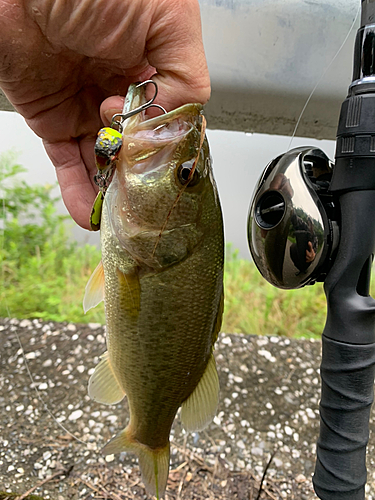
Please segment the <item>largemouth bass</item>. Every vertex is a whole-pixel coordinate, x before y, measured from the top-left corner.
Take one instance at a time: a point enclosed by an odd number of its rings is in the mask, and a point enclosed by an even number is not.
[[[85,311],[94,306],[104,297],[106,317],[106,334],[107,350],[89,381],[89,394],[95,400],[105,404],[115,404],[127,395],[130,413],[129,425],[104,446],[103,453],[110,454],[126,451],[134,452],[138,458],[144,484],[149,493],[161,498],[164,494],[169,470],[169,435],[177,410],[181,407],[181,422],[187,431],[201,430],[214,418],[218,402],[219,384],[212,350],[220,329],[223,309],[223,268],[224,246],[222,214],[212,170],[208,143],[202,128],[202,105],[190,103],[164,115],[146,120],[142,112],[124,122],[121,148],[113,179],[104,197],[100,223],[102,260],[87,284],[84,302]],[[144,88],[131,85],[126,98],[128,109],[134,109],[145,101]]]

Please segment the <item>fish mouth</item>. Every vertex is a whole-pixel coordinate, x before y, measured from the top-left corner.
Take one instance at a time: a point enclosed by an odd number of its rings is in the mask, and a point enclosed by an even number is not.
[[[203,106],[198,103],[189,103],[164,114],[151,118],[147,116],[144,110],[130,117],[123,122],[123,154],[127,159],[126,164],[128,170],[135,174],[145,174],[151,171],[161,170],[160,166],[166,166],[170,157],[180,142],[190,134],[200,135]],[[146,103],[145,86],[140,86],[132,83],[129,88],[124,105],[124,114],[140,107]]]
[[[128,135],[129,131],[134,129],[148,131],[158,131],[168,126],[171,122],[178,121],[185,121],[199,128],[199,119],[203,109],[203,105],[199,103],[190,103],[181,106],[164,114],[150,118],[146,114],[146,110],[140,112],[125,120],[122,124],[124,135]],[[130,84],[124,103],[123,114],[126,114],[131,111],[146,104],[146,86],[138,84]]]
[[[147,118],[144,111],[130,117],[123,122],[122,146],[116,166],[115,174],[106,194],[106,202],[111,233],[115,235],[122,248],[126,249],[137,261],[145,263],[148,267],[160,269],[184,258],[187,250],[193,246],[196,238],[196,223],[197,211],[195,199],[186,198],[182,220],[173,217],[175,207],[182,191],[176,173],[179,165],[185,162],[194,161],[199,153],[202,121],[202,104],[187,104],[165,114],[152,118]],[[125,103],[129,110],[136,109],[146,101],[144,88],[133,85],[129,88]],[[171,250],[168,245],[171,240],[181,240],[180,247]]]

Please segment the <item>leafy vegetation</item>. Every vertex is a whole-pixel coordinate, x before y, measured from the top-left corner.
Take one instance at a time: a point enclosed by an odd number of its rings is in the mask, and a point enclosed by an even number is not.
[[[92,245],[80,246],[69,238],[65,217],[57,214],[55,208],[56,199],[52,195],[53,186],[31,186],[16,177],[25,170],[16,161],[14,154],[8,153],[0,157],[0,315],[24,318],[41,318],[45,320],[83,322],[104,322],[103,304],[83,315],[82,300],[85,286],[89,277],[100,259],[100,251]],[[321,284],[294,291],[282,291],[271,286],[262,278],[253,263],[239,258],[238,253],[228,246],[225,269],[225,309],[223,331],[299,337],[320,337],[324,324],[326,307],[324,294]]]
[[[264,280],[253,263],[239,258],[237,252],[228,245],[227,250],[224,280],[225,286],[225,307],[223,327],[223,331],[237,333],[250,333],[262,335],[279,335],[293,337],[319,337],[323,331],[326,313],[326,301],[322,284],[320,283],[297,290],[281,290],[274,287]]]
[[[0,316],[12,316],[22,318],[40,318],[45,320],[81,322],[95,322],[104,321],[103,307],[99,307],[84,316],[82,309],[82,299],[85,285],[92,271],[100,260],[100,252],[96,247],[88,245],[81,247],[68,238],[65,217],[56,213],[55,204],[57,200],[52,194],[53,186],[28,185],[24,180],[17,180],[17,175],[26,170],[16,163],[14,153],[7,153],[0,158],[0,289]]]

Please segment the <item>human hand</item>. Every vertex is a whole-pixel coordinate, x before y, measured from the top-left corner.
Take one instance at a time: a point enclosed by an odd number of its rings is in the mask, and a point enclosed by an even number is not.
[[[314,249],[311,241],[308,241],[306,251],[306,261],[307,263],[311,263],[315,259],[316,253]]]
[[[36,134],[42,138],[48,155],[55,166],[64,202],[74,220],[84,228],[89,229],[89,217],[97,189],[92,179],[95,173],[94,146],[97,132],[104,124],[108,125],[112,115],[121,110],[124,96],[130,83],[153,77],[159,88],[157,102],[169,111],[187,102],[206,102],[210,94],[210,82],[203,48],[198,0],[71,0],[0,0],[0,85],[9,100]],[[150,95],[155,90],[149,86]]]
[[[270,185],[270,190],[280,191],[289,199],[290,199],[294,196],[294,192],[290,182],[290,179],[286,177],[284,173],[279,173],[277,174],[276,174]]]

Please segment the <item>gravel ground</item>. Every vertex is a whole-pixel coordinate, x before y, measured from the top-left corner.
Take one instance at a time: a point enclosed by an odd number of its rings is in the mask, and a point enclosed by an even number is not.
[[[45,499],[129,499],[146,497],[135,460],[125,453],[104,459],[99,452],[107,440],[126,425],[128,416],[127,401],[114,406],[105,406],[91,401],[87,395],[88,379],[105,348],[104,331],[100,324],[81,325],[23,320],[0,320],[1,357],[0,365],[0,490],[8,493],[0,498],[10,498],[11,491],[23,498],[29,490]],[[263,472],[268,467],[260,498],[274,500],[288,499],[315,500],[311,482],[319,424],[318,406],[320,390],[319,370],[321,342],[283,338],[221,334],[215,351],[221,386],[220,406],[213,423],[200,434],[185,435],[178,417],[172,430],[171,467],[166,499],[225,499],[256,500]],[[368,473],[367,500],[375,499],[374,439],[371,434],[368,452]],[[27,359],[26,367],[16,332],[21,340]],[[27,365],[34,379],[33,385],[27,371]]]

